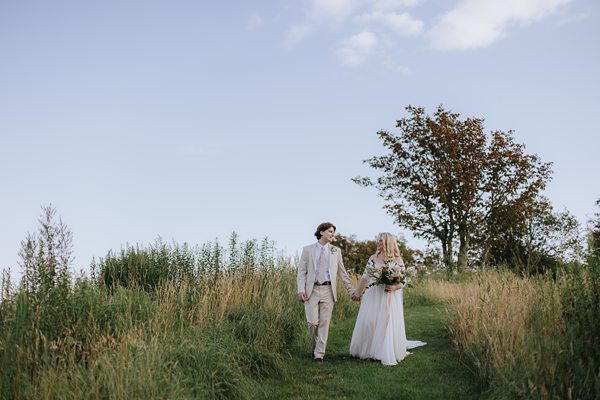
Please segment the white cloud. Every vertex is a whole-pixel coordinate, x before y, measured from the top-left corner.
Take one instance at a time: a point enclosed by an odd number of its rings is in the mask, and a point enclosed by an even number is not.
[[[460,50],[487,46],[506,36],[509,28],[514,25],[526,25],[540,20],[556,11],[561,6],[573,0],[461,0],[454,9],[441,16],[437,22],[427,34],[434,48],[442,50]]]
[[[364,0],[310,0],[305,11],[305,17],[302,22],[293,25],[285,32],[285,43],[288,48],[293,46],[301,42],[311,35],[319,26],[325,25],[334,26],[340,24],[355,12],[357,8],[363,4]]]
[[[353,67],[361,64],[371,55],[377,44],[377,36],[373,33],[368,31],[364,31],[342,41],[336,51],[336,55],[342,64]]]
[[[409,13],[398,13],[390,12],[386,13],[379,11],[369,13],[360,15],[361,16],[356,17],[356,21],[363,24],[375,23],[379,23],[401,36],[412,36],[420,34],[423,29],[423,22],[414,18]]]
[[[359,6],[363,5],[364,1],[360,0],[311,0],[308,11],[308,15],[310,19],[316,22],[335,23],[341,22],[354,13]]]
[[[344,65],[358,66],[378,47],[380,54],[393,53],[397,45],[392,38],[399,37],[422,36],[426,28],[425,22],[404,10],[421,5],[425,0],[304,0],[303,15],[295,24],[290,26],[285,34],[285,43],[288,49],[325,29],[331,34],[350,35],[352,27],[347,21],[354,21],[362,32],[348,38],[339,43],[335,51],[337,57]],[[511,29],[537,22],[559,11],[561,7],[574,0],[452,0],[453,8],[429,24],[425,37],[433,48],[440,50],[461,50],[489,46],[506,36]],[[575,15],[569,18],[563,15],[559,23],[568,23],[587,17],[584,15]]]
[[[348,20],[353,20],[361,25],[362,32],[343,40],[337,47],[335,51],[337,57],[344,65],[355,66],[360,65],[371,54],[378,43],[378,39],[375,33],[386,36],[386,31],[397,36],[413,36],[422,34],[424,23],[405,12],[397,12],[398,9],[410,7],[420,4],[425,0],[306,0],[303,17],[286,30],[284,40],[286,47],[290,48],[305,40],[312,35],[326,28],[329,33],[334,32],[338,33],[346,31],[348,27],[344,25]]]
[[[262,18],[260,14],[256,12],[254,12],[249,16],[247,24],[247,29],[250,31],[254,31],[258,29],[263,23],[263,22]]]
[[[424,0],[375,0],[373,6],[374,10],[382,11],[386,11],[395,10],[412,7],[422,4]]]

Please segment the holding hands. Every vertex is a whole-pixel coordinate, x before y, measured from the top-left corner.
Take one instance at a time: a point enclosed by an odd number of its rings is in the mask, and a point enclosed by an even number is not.
[[[385,285],[385,292],[386,292],[390,293],[403,288],[404,286],[401,282],[400,284],[394,285]],[[359,284],[359,288],[351,295],[352,300],[356,301],[360,301],[362,297],[361,291],[362,292],[360,285]]]

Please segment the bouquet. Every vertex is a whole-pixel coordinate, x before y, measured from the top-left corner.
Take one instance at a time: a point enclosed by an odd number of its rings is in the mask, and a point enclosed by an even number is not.
[[[377,266],[373,260],[369,259],[366,268],[367,274],[375,281],[369,285],[369,287],[380,284],[395,285],[402,284],[407,285],[411,282],[407,274],[407,270],[405,266],[396,262],[394,258],[389,258],[387,263],[381,266]]]

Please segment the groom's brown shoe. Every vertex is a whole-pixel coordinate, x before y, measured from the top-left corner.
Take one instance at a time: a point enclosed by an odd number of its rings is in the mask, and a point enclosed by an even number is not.
[[[323,358],[321,357],[317,357],[312,360],[315,362],[323,362]]]

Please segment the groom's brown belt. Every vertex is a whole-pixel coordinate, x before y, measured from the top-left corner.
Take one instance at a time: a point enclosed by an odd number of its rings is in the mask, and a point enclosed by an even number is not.
[[[314,285],[318,286],[331,285],[331,282],[329,281],[324,281],[326,282],[318,283],[320,282],[315,282]]]

